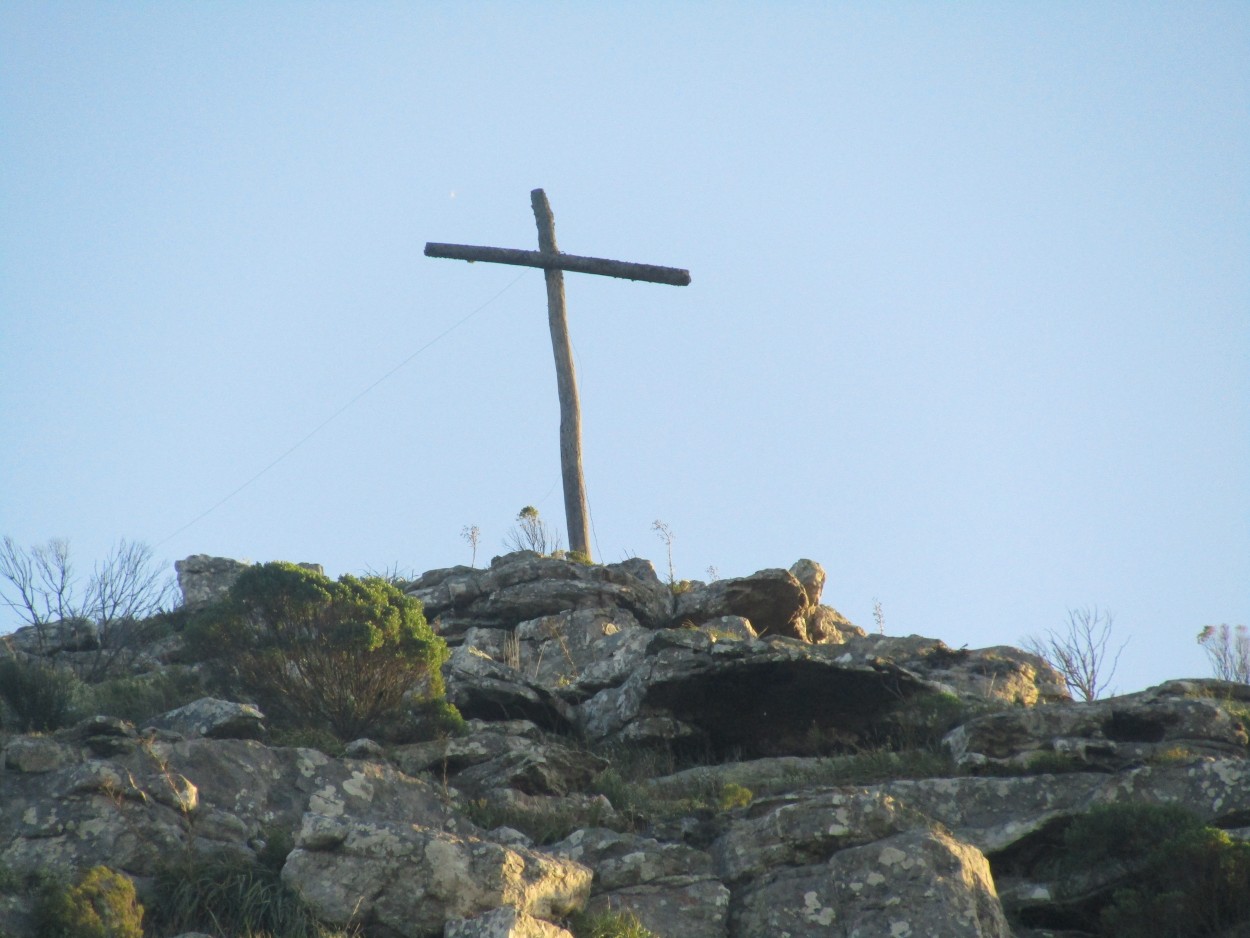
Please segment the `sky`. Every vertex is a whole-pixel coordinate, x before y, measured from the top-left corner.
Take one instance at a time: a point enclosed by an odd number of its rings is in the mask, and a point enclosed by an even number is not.
[[[425,241],[537,249],[530,190],[547,191],[562,251],[689,269],[688,288],[566,274],[596,560],[649,557],[667,577],[666,546],[652,524],[668,525],[677,578],[735,577],[810,557],[826,569],[825,601],[870,631],[879,602],[885,631],[981,648],[1064,628],[1071,608],[1110,610],[1122,654],[1111,688],[1124,692],[1210,670],[1195,637],[1204,624],[1250,624],[1250,11],[1246,3],[228,3],[7,2],[0,8],[0,532],[27,546],[66,538],[81,569],[104,557],[119,538],[149,544],[163,565],[192,554],[323,563],[328,574],[429,570],[473,561],[465,527],[479,527],[478,566],[499,552],[524,505],[563,531],[556,386],[541,270],[424,258]],[[20,623],[0,609],[0,632]]]

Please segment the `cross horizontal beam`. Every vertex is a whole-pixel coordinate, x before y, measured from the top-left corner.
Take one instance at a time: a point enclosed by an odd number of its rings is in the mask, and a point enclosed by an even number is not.
[[[689,270],[561,253],[554,254],[538,251],[430,242],[425,245],[424,256],[462,260],[471,262],[480,261],[610,276],[627,279],[680,286],[690,285]]]

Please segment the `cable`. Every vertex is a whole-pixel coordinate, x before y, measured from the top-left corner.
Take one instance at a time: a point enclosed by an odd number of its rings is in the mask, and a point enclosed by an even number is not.
[[[357,394],[267,465],[199,515],[154,545],[159,547],[193,526],[250,486],[284,460],[365,396],[408,364],[422,353],[466,323],[504,294],[530,271],[526,268],[503,288],[469,313],[419,348]]]

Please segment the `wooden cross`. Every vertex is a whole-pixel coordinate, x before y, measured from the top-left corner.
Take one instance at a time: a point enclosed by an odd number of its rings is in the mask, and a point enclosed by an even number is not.
[[[582,467],[580,409],[566,315],[563,270],[681,286],[690,284],[690,272],[680,269],[566,254],[559,251],[556,243],[553,214],[544,191],[536,188],[530,195],[538,231],[539,251],[534,251],[429,242],[423,252],[430,257],[511,264],[545,269],[549,322],[555,361],[560,409],[560,449],[566,518],[571,550],[591,557],[587,500]]]

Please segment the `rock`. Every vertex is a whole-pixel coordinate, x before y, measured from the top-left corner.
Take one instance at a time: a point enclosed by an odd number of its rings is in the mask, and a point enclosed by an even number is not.
[[[445,938],[574,938],[570,932],[551,923],[534,917],[511,906],[505,906],[469,919],[453,919],[447,922],[443,934]]]
[[[517,745],[495,757],[454,774],[454,785],[470,793],[497,788],[510,788],[529,795],[565,795],[588,788],[593,779],[609,765],[608,761],[583,750],[573,749],[555,742],[520,740]]]
[[[496,661],[484,652],[470,645],[461,645],[453,650],[450,659],[444,668],[447,698],[458,708],[464,717],[491,720],[528,720],[546,729],[558,732],[568,732],[576,728],[577,718],[573,707],[551,690],[522,676],[517,670]]]
[[[240,739],[261,739],[266,731],[263,725],[264,715],[255,705],[227,701],[209,697],[205,697],[158,716],[147,722],[149,726],[178,733],[185,738]]]
[[[1220,700],[1207,695],[1202,682],[1173,682],[1138,693],[1095,701],[998,712],[975,718],[952,731],[944,741],[960,767],[983,770],[992,766],[1027,766],[1044,758],[1048,765],[1103,770],[1115,770],[1164,758],[1245,756],[1248,740],[1245,726]]]
[[[452,641],[470,627],[513,629],[520,622],[574,610],[614,608],[627,612],[646,629],[666,626],[672,618],[673,599],[670,589],[659,580],[650,562],[636,559],[610,565],[587,565],[523,551],[495,558],[487,571],[459,567],[425,574],[410,585],[408,593],[422,601],[428,618],[439,622],[439,632]]]
[[[801,938],[841,934],[877,938],[1011,938],[1012,933],[998,899],[988,863],[979,851],[938,831],[918,830],[901,833],[858,847],[837,851],[826,863],[784,868],[768,873],[736,892],[731,933],[736,936],[783,935]]]
[[[808,559],[801,559],[789,568],[789,572],[802,584],[806,595],[806,605],[816,607],[820,602],[826,579],[825,571],[819,563]]]
[[[601,691],[578,707],[582,727],[590,739],[623,740],[653,737],[657,720],[719,754],[736,753],[738,758],[806,754],[833,733],[849,747],[867,740],[872,724],[915,694],[935,693],[939,688],[881,659],[861,662],[842,662],[840,646],[812,645],[786,638],[752,641],[713,642],[702,631],[681,629],[656,632],[644,658],[624,684]]]
[[[525,848],[511,847],[406,824],[381,825],[311,814],[306,816],[295,845],[282,870],[282,881],[297,891],[322,919],[341,927],[361,920],[406,938],[418,938],[442,931],[448,920],[470,918],[507,905],[540,919],[558,919],[582,908],[589,894],[592,872],[582,865]]]
[[[698,627],[701,631],[714,641],[725,640],[750,641],[757,639],[758,635],[748,619],[739,616],[722,616],[703,623]]]
[[[766,799],[752,806],[751,817],[732,822],[727,832],[713,845],[712,854],[719,873],[727,882],[734,883],[758,876],[775,866],[801,866],[824,861],[836,851],[874,841],[916,825],[919,816],[890,795],[877,791],[838,789],[825,792]]]
[[[806,621],[807,638],[812,642],[830,644],[841,644],[853,637],[865,637],[867,633],[861,628],[853,624],[835,609],[826,605],[817,605],[809,610]]]
[[[97,651],[100,646],[99,629],[94,621],[81,617],[74,617],[18,628],[4,639],[9,654],[16,653],[41,657],[49,657],[63,653]]]
[[[632,912],[646,928],[658,935],[688,938],[724,938],[727,933],[730,892],[715,876],[710,855],[682,844],[664,843],[649,838],[602,829],[591,828],[578,831],[548,849],[554,854],[583,863],[596,871],[588,910],[592,912],[611,910]]]
[[[766,569],[747,577],[718,580],[709,584],[699,584],[677,596],[675,618],[677,622],[689,621],[696,625],[721,616],[732,615],[745,617],[759,635],[785,635],[807,640],[804,614],[809,606],[807,589],[790,571],[779,569]]]
[[[209,556],[200,554],[175,562],[175,569],[186,609],[193,611],[223,599],[239,575],[248,568],[248,564],[233,559]]]
[[[10,740],[3,750],[3,767],[16,772],[35,774],[50,772],[63,768],[79,759],[76,750],[67,744],[45,737],[19,737]]]
[[[1031,707],[1043,704],[1069,702],[1071,698],[1062,677],[1041,657],[1015,648],[1000,646],[977,650],[953,649],[938,640],[914,635],[903,637],[863,634],[847,637],[840,647],[848,662],[884,659],[932,681],[943,684],[968,700],[978,702],[997,702]]]

